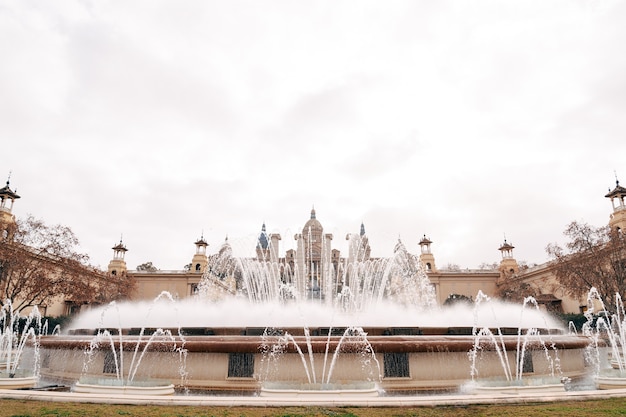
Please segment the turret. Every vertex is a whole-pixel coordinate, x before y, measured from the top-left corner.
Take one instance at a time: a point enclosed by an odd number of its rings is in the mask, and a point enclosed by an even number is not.
[[[519,272],[519,266],[516,260],[513,255],[514,246],[508,243],[505,239],[503,244],[498,249],[502,255],[502,259],[500,263],[499,269],[501,274],[501,278],[504,278]]]
[[[263,223],[261,231],[257,240],[256,250],[257,260],[262,261],[270,261],[270,241],[268,235],[266,231],[266,227],[265,223]]]
[[[206,251],[208,244],[204,239],[202,234],[201,238],[194,242],[196,249],[196,251],[192,259],[191,266],[191,272],[198,273],[203,273],[208,265],[208,259],[206,253]]]
[[[349,241],[348,260],[350,263],[355,261],[360,262],[365,261],[370,259],[371,253],[371,249],[368,236],[366,234],[364,225],[362,221],[360,228],[360,231],[358,235],[348,233],[346,236],[346,240]],[[334,257],[338,258],[339,254]]]
[[[127,268],[125,260],[125,253],[128,251],[120,238],[120,242],[115,246],[111,249],[114,251],[113,259],[109,263],[108,268],[108,272],[113,275],[125,275],[127,271]]]
[[[2,188],[0,188],[0,223],[7,224],[11,224],[15,222],[15,218],[12,212],[13,205],[15,200],[21,198],[18,194],[10,189],[10,178],[6,180],[6,185]]]
[[[616,230],[619,232],[626,230],[626,206],[625,202],[626,192],[626,188],[619,185],[619,182],[616,178],[616,187],[612,190],[609,189],[609,193],[604,196],[611,200],[613,211],[610,216],[609,225],[612,230]]]
[[[425,267],[428,272],[436,272],[435,261],[434,256],[431,251],[431,246],[432,242],[427,238],[425,234],[419,243],[420,247],[420,260]]]

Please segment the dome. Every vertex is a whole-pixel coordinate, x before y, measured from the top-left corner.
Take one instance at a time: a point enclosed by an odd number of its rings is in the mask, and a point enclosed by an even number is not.
[[[316,234],[321,234],[323,230],[323,226],[321,224],[316,218],[315,209],[311,209],[311,217],[305,224],[302,231],[303,236],[307,236],[309,233]]]

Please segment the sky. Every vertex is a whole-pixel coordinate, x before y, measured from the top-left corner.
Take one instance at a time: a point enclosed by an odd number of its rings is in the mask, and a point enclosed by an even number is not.
[[[505,240],[515,246],[515,258],[530,264],[547,262],[546,245],[565,242],[564,229],[573,220],[600,226],[607,224],[612,207],[604,196],[619,178],[626,184],[626,2],[606,0],[524,1],[214,1],[0,0],[0,178],[21,196],[12,209],[18,219],[28,215],[71,228],[94,265],[105,268],[114,255],[111,248],[123,239],[129,270],[149,261],[162,270],[181,269],[193,258],[195,241],[202,236],[209,243],[208,254],[217,252],[227,237],[237,256],[251,256],[262,226],[282,236],[280,252],[295,248],[294,234],[300,233],[313,208],[336,249],[346,250],[346,235],[365,227],[374,256],[389,256],[399,238],[411,253],[419,253],[419,239],[427,235],[438,267],[454,264],[466,269],[501,260],[498,248]]]

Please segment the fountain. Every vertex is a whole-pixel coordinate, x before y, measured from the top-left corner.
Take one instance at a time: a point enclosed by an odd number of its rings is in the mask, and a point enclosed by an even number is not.
[[[585,374],[584,352],[589,342],[586,337],[566,335],[561,324],[547,318],[539,310],[504,304],[484,303],[468,309],[460,305],[445,308],[436,306],[433,288],[417,257],[409,254],[399,241],[392,257],[385,259],[352,259],[342,264],[297,262],[292,265],[233,257],[227,249],[206,271],[196,297],[174,301],[161,299],[153,302],[117,303],[115,307],[95,308],[80,315],[62,335],[42,338],[42,375],[51,380],[73,382],[97,379],[116,373],[115,367],[107,364],[99,347],[87,370],[82,367],[94,338],[98,334],[98,346],[107,345],[109,351],[117,351],[118,361],[133,362],[132,358],[122,358],[121,352],[141,352],[141,367],[133,371],[134,379],[155,381],[164,385],[173,384],[188,392],[289,396],[341,395],[386,396],[422,392],[454,392],[467,382],[472,372],[467,353],[476,348],[476,337],[490,329],[499,339],[498,346],[515,353],[521,333],[530,340],[549,334],[549,349],[558,350],[559,376],[574,378]],[[480,377],[485,379],[499,376],[500,357],[483,352]],[[185,353],[185,377],[181,378],[180,362],[172,360],[171,353],[183,346]],[[535,369],[527,375],[551,377],[554,372],[539,365],[541,358],[535,358]],[[157,343],[145,339],[142,329],[161,330]],[[496,333],[498,329],[516,328],[516,333]],[[238,290],[234,295],[227,295],[234,281]],[[518,326],[523,313],[524,323]]]
[[[513,351],[507,351],[503,329],[499,326],[494,329],[475,326],[472,332],[474,336],[474,346],[469,353],[471,365],[471,381],[464,388],[475,393],[498,393],[515,394],[533,392],[554,392],[565,391],[565,385],[570,379],[561,375],[559,352],[554,343],[547,324],[540,328],[530,327],[524,330],[522,326],[524,322],[524,314],[528,312],[527,308],[530,304],[538,312],[539,307],[534,297],[526,297],[523,302],[520,317],[520,325],[515,329],[505,329],[504,331],[517,337]],[[500,364],[503,376],[479,379],[478,359],[487,347],[491,347],[497,356],[498,361],[491,361]],[[485,302],[490,302],[489,298],[480,292],[476,301],[476,307]],[[539,376],[533,375],[536,367],[542,367],[546,368],[546,374]]]
[[[588,295],[588,309],[585,313],[587,321],[583,327],[583,331],[591,340],[589,359],[595,366],[596,370],[594,378],[597,389],[617,389],[626,388],[626,362],[625,358],[626,346],[626,317],[623,303],[619,293],[615,293],[615,312],[610,314],[596,288],[592,288]]]
[[[0,389],[18,389],[34,387],[38,382],[39,350],[39,340],[42,329],[41,315],[36,307],[21,323],[19,315],[13,310],[11,300],[6,300],[0,311]],[[24,355],[29,347],[30,359],[25,361]],[[29,341],[31,346],[26,346]]]
[[[140,378],[136,379],[142,361],[149,349],[153,351],[170,352],[178,357],[179,363],[180,377],[184,380],[185,372],[184,362],[186,354],[184,347],[185,341],[179,330],[177,339],[172,334],[172,330],[159,328],[147,331],[145,326],[141,326],[137,334],[129,337],[128,330],[118,326],[114,331],[109,328],[105,327],[102,319],[97,328],[97,333],[91,340],[88,347],[84,350],[85,356],[81,376],[73,388],[74,392],[125,395],[171,395],[175,392],[173,384],[166,381],[149,379],[144,375]],[[154,308],[159,306],[159,302],[163,299],[167,300],[167,304],[160,307],[171,308],[174,301],[169,293],[163,292],[147,310],[145,318],[149,318]],[[102,317],[110,310],[120,314],[117,303],[112,303],[101,311]],[[94,363],[102,367],[103,376],[93,376],[94,372],[90,370]]]
[[[317,355],[324,359],[321,363],[315,360],[316,355],[313,349],[311,336],[307,327],[303,329],[306,354],[302,351],[297,340],[289,333],[273,330],[264,334],[264,343],[262,347],[263,359],[266,364],[266,371],[262,373],[261,396],[307,396],[324,395],[378,396],[378,388],[376,380],[380,374],[380,365],[363,329],[355,327],[350,327],[345,329],[337,329],[329,328],[324,353]],[[307,378],[306,382],[290,381],[276,381],[276,374],[282,365],[282,358],[290,344],[297,351]],[[342,353],[351,352],[348,361],[352,366],[360,367],[364,371],[358,380],[331,382],[337,362]],[[334,347],[331,342],[333,333],[341,335]]]

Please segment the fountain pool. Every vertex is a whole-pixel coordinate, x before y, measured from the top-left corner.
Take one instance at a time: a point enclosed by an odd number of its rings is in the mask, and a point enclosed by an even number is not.
[[[334,311],[321,304],[297,303],[251,303],[246,300],[235,299],[212,304],[197,300],[170,302],[120,304],[114,308],[95,310],[80,317],[63,335],[42,337],[40,343],[42,359],[41,374],[45,379],[72,383],[86,377],[101,378],[116,373],[110,363],[116,355],[126,374],[137,349],[144,353],[134,379],[158,381],[176,385],[179,390],[254,395],[265,389],[266,394],[278,385],[298,387],[304,384],[326,384],[336,390],[343,385],[347,389],[357,383],[365,383],[365,392],[375,385],[375,391],[387,395],[425,391],[455,391],[470,379],[472,366],[478,366],[481,379],[501,376],[501,352],[486,348],[481,350],[477,364],[472,365],[467,354],[476,346],[473,331],[477,326],[501,332],[501,343],[513,363],[518,342],[517,323],[521,313],[518,306],[488,303],[478,308],[455,307],[427,313],[417,308],[380,303],[379,307],[357,312]],[[567,335],[559,324],[536,312],[528,312],[525,317],[526,325],[549,335],[560,362],[560,376],[574,378],[587,374],[584,354],[589,342],[587,337]],[[540,335],[530,335],[528,359],[535,367],[525,375],[553,376],[546,363],[548,358],[537,342]],[[95,334],[103,329],[112,332],[116,354],[110,348],[95,350],[92,354],[89,371],[85,373],[84,362]],[[344,337],[346,330],[356,327],[351,323],[358,323],[359,336]],[[177,349],[184,354],[184,373],[179,358],[172,354]],[[169,332],[170,336],[155,335],[157,330]]]
[[[584,353],[590,339],[583,336],[568,335],[562,325],[536,309],[490,301],[470,306],[439,307],[434,300],[434,290],[418,257],[408,253],[400,241],[396,246],[393,257],[385,259],[350,258],[340,265],[325,261],[323,254],[331,254],[317,228],[310,228],[297,237],[303,243],[303,251],[296,251],[294,264],[236,258],[227,246],[207,269],[196,297],[174,301],[171,296],[160,297],[155,301],[114,304],[82,313],[61,336],[43,337],[40,342],[42,354],[41,377],[73,384],[83,378],[100,378],[132,374],[135,381],[147,380],[176,385],[178,392],[226,393],[252,396],[323,395],[345,391],[358,392],[364,396],[387,396],[423,392],[457,392],[476,372],[481,380],[502,375],[501,361],[516,363],[520,330],[525,336],[525,363],[533,365],[523,371],[525,377],[554,377],[554,368],[545,365],[559,361],[558,377],[577,378],[587,374]],[[468,353],[475,348],[476,328],[498,334],[499,341],[493,349],[485,346],[470,360]],[[93,338],[106,331],[115,342],[91,350]],[[237,285],[236,295],[224,295],[224,277],[231,277]],[[360,253],[361,239],[350,242],[354,254]],[[541,342],[549,335],[551,349],[547,355]],[[306,248],[305,242],[323,242],[321,247]],[[88,370],[84,367],[86,352],[90,350]]]

